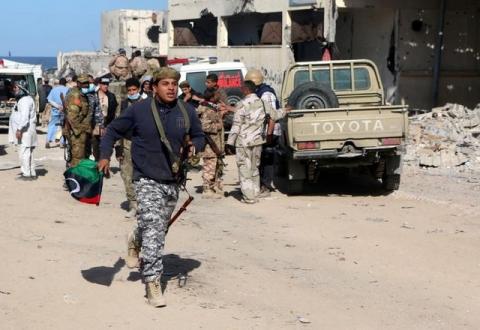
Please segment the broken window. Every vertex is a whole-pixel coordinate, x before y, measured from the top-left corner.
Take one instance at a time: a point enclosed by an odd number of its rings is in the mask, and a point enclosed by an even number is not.
[[[271,45],[282,45],[282,12],[277,13],[243,13],[228,17],[225,18],[228,34],[228,45],[233,46]]]
[[[174,36],[173,40],[174,46],[217,46],[217,28],[218,22],[217,18],[210,13],[208,13],[197,19],[174,21],[172,22],[174,29]]]
[[[325,39],[323,30],[324,16],[323,10],[312,9],[308,10],[291,11],[290,15],[292,23],[291,30],[291,40],[295,61],[312,61],[321,60],[326,48],[328,44]]]
[[[147,36],[149,40],[153,43],[158,43],[159,41],[160,27],[157,25],[152,25],[147,31]]]

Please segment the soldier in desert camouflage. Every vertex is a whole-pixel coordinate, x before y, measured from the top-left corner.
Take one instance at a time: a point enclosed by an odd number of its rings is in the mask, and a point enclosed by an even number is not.
[[[212,89],[207,89],[204,95],[205,101],[200,104],[197,110],[203,130],[208,137],[205,149],[202,153],[203,167],[202,180],[203,178],[203,198],[221,198],[223,195],[223,184],[222,180],[223,170],[223,161],[222,159],[224,151],[223,124],[223,116],[225,112],[220,110],[217,104],[220,98],[219,93]],[[210,143],[214,144],[213,147]]]
[[[262,146],[266,141],[266,127],[284,116],[284,110],[276,110],[268,103],[263,102],[255,93],[256,87],[252,81],[246,80],[242,86],[242,91],[244,98],[237,104],[232,127],[228,139],[227,144],[236,147],[236,160],[239,171],[240,185],[243,197],[242,202],[249,204],[257,203],[260,190],[259,168]]]

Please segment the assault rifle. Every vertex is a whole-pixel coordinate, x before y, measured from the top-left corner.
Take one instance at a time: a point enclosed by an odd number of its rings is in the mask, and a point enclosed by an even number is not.
[[[215,142],[209,134],[205,134],[205,139],[207,144],[210,146],[212,150],[215,154],[222,162],[223,164],[223,159],[225,155],[219,148]]]
[[[188,205],[195,199],[190,194],[188,198],[183,204],[171,218],[168,223],[168,225],[167,230],[179,217],[185,210],[186,212]]]
[[[67,106],[65,98],[65,95],[61,92],[60,97],[63,108],[63,122],[61,123],[62,131],[62,135],[65,144],[64,159],[66,162],[68,168],[70,163],[72,159],[71,148],[70,138],[72,131],[71,125],[67,117]]]
[[[186,188],[186,184],[188,168],[188,162],[190,147],[190,140],[189,135],[186,134],[184,140],[181,151],[181,154],[179,159],[177,165],[172,165],[172,171],[177,182],[183,189],[188,195],[188,198],[183,204],[171,218],[168,223],[167,232],[169,227],[179,218],[182,213],[186,211],[188,206],[194,199],[188,192]],[[175,166],[178,166],[178,170],[175,172]]]

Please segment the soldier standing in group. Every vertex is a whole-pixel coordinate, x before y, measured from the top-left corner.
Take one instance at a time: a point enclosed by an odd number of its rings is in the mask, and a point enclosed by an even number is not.
[[[127,137],[120,140],[119,143],[115,148],[115,155],[120,164],[121,176],[123,180],[127,199],[129,204],[129,208],[126,218],[134,218],[137,212],[137,202],[133,182],[133,168],[131,152],[131,137]],[[129,78],[126,82],[127,96],[121,103],[120,115],[122,115],[128,107],[137,102],[142,100],[140,93],[140,82],[134,78]]]
[[[223,124],[223,116],[224,112],[221,112],[216,104],[219,102],[219,94],[212,89],[207,89],[204,94],[205,101],[200,104],[197,110],[199,115],[203,130],[206,136],[206,144],[204,152],[202,152],[203,168],[203,172],[202,176],[203,182],[203,198],[221,198],[223,195],[223,184],[222,180],[223,170],[223,161],[222,159],[224,151]]]
[[[120,50],[119,48],[118,54],[110,61],[109,66],[110,71],[113,76],[118,80],[125,80],[131,77],[129,62],[128,58],[127,58],[125,49],[121,48]]]
[[[244,98],[237,104],[232,127],[228,139],[227,144],[236,147],[236,158],[239,171],[240,181],[240,185],[243,196],[242,202],[249,204],[253,204],[257,202],[260,189],[259,169],[262,146],[266,141],[266,130],[268,125],[273,125],[273,123],[284,115],[283,111],[276,111],[269,103],[265,103],[255,94],[256,88],[255,84],[251,81],[247,80],[242,84],[242,91]]]
[[[86,97],[88,101],[89,107],[91,113],[92,123],[92,132],[86,144],[86,151],[85,158],[88,158],[92,153],[97,162],[99,155],[99,137],[103,135],[104,127],[104,116],[100,105],[100,101],[97,94],[95,90],[95,86],[92,82],[93,77],[89,75],[90,81],[88,87],[85,89],[81,90]]]
[[[77,87],[73,87],[68,93],[65,101],[66,105],[65,109],[66,131],[71,150],[71,160],[69,165],[73,167],[77,165],[80,161],[88,156],[87,149],[92,130],[92,113],[87,96],[85,95],[89,93],[89,77],[85,74],[81,74],[77,79]]]
[[[218,75],[214,73],[211,73],[207,75],[205,82],[206,89],[205,91],[209,89],[213,89],[214,91],[218,92],[220,97],[220,101],[226,104],[228,103],[228,96],[225,90],[218,85]]]
[[[135,50],[132,55],[132,59],[130,61],[130,69],[134,78],[140,79],[147,71],[148,67],[147,62],[145,58],[141,56],[141,51],[139,50]]]
[[[144,52],[144,56],[147,60],[147,72],[144,74],[152,76],[154,72],[160,69],[160,64],[157,58],[153,57],[153,55],[151,49],[146,49]]]
[[[267,128],[266,137],[267,142],[263,145],[259,171],[260,171],[260,193],[259,197],[266,197],[270,196],[270,192],[275,190],[273,186],[274,170],[275,153],[278,140],[281,135],[281,128],[279,123],[275,123],[275,125]],[[264,77],[261,71],[257,69],[250,69],[245,76],[245,80],[250,80],[255,83],[256,87],[255,93],[263,102],[271,105],[274,109],[278,110],[280,109],[280,105],[274,89],[270,86],[264,83]]]

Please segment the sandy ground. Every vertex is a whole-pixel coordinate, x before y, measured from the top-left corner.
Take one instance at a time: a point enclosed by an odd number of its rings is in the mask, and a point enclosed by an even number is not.
[[[192,173],[189,187],[196,199],[168,235],[165,259],[168,307],[156,310],[145,303],[144,289],[138,272],[124,267],[125,238],[134,223],[124,218],[126,212],[120,207],[125,199],[120,173],[105,181],[103,199],[99,207],[81,204],[71,198],[62,188],[62,149],[43,149],[45,135],[41,135],[36,155],[41,177],[35,182],[15,182],[18,169],[0,171],[1,210],[0,255],[3,261],[0,271],[0,329],[309,329],[480,329],[480,176],[407,169],[400,191],[386,196],[378,186],[363,178],[327,177],[320,188],[312,188],[306,196],[289,197],[278,192],[258,205],[244,205],[237,200],[235,159],[229,157],[225,183],[230,196],[222,200],[202,200],[195,190],[200,184],[200,173]],[[0,148],[0,168],[17,163],[14,147]],[[6,144],[6,130],[0,130],[0,145]]]

